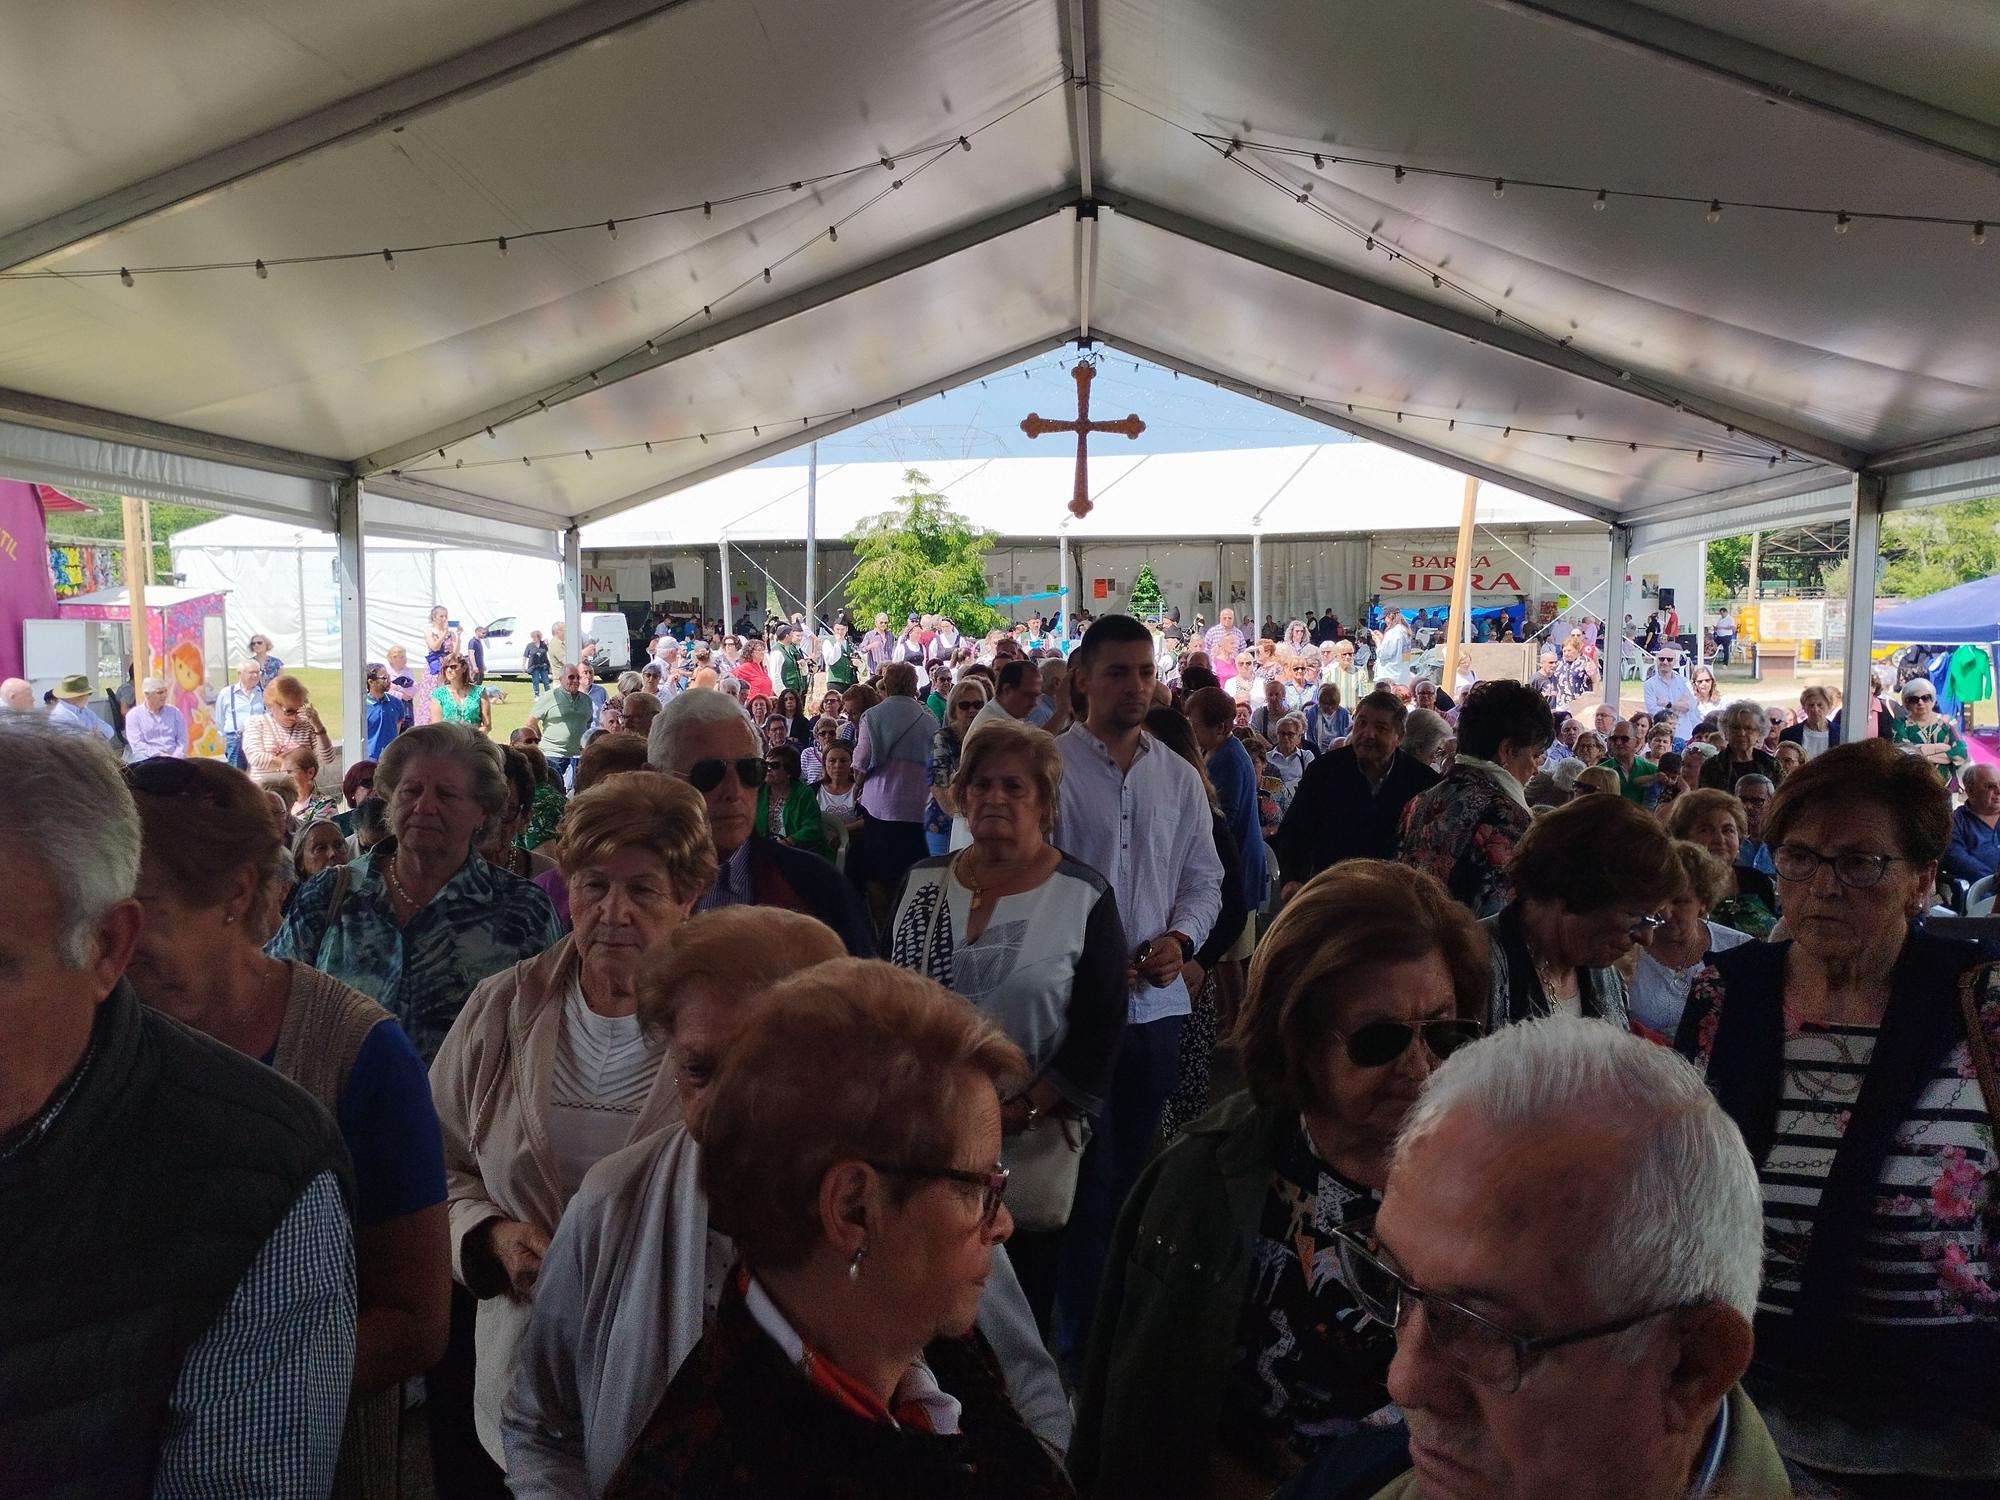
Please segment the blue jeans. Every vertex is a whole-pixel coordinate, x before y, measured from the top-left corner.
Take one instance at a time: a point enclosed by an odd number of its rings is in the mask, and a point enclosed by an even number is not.
[[[224,736],[226,763],[240,770],[247,771],[247,761],[241,750],[242,734],[235,732],[226,732]]]
[[[1117,1220],[1149,1157],[1156,1126],[1176,1083],[1182,1033],[1188,1019],[1184,1014],[1126,1027],[1106,1100],[1082,1159],[1072,1214],[1064,1230],[1057,1290],[1057,1355],[1079,1381]]]
[[[580,757],[573,755],[547,755],[545,758],[551,771],[558,779],[566,793],[573,790],[573,774],[575,766]]]
[[[551,674],[547,668],[530,669],[529,676],[532,696],[538,697],[547,691],[551,684]]]

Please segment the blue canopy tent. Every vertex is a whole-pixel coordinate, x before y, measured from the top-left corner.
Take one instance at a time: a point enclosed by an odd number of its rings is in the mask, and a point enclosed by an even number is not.
[[[1969,582],[1876,614],[1873,621],[1872,638],[1875,643],[1910,643],[1941,646],[1969,644],[1990,645],[2000,641],[2000,576]]]

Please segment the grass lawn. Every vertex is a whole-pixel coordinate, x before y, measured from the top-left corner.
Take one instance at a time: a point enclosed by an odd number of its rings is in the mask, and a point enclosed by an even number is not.
[[[526,722],[531,704],[531,694],[526,679],[488,678],[488,688],[505,694],[505,702],[496,700],[493,705],[493,734],[496,741],[504,744],[509,733]],[[338,736],[341,719],[342,674],[337,668],[287,668],[305,686],[312,701],[320,710],[329,730]]]

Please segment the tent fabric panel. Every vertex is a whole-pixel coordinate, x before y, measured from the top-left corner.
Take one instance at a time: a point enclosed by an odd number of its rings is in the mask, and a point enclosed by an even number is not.
[[[0,472],[28,481],[101,490],[165,502],[217,507],[314,525],[326,523],[332,514],[332,487],[324,482],[175,454],[130,444],[0,421]]]
[[[1886,481],[1884,509],[1895,510],[1937,505],[2000,494],[2000,454],[1888,475]]]
[[[1684,542],[1702,540],[1843,518],[1848,514],[1851,492],[1849,484],[1836,487],[1816,489],[1795,496],[1686,515],[1680,518],[1639,524],[1629,528],[1629,548],[1632,555]]]
[[[433,543],[446,548],[471,548],[511,552],[542,559],[560,558],[561,542],[557,531],[532,527],[481,515],[460,512],[364,488],[362,504],[363,537],[376,536]],[[371,580],[368,593],[376,593]]]
[[[1937,645],[1980,644],[2000,643],[2000,577],[1975,580],[1881,612],[1874,616],[1873,639],[1876,643],[1903,642]]]

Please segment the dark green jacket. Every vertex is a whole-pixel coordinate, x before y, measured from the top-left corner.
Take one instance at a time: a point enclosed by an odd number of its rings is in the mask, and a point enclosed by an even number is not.
[[[1261,1108],[1240,1092],[1191,1125],[1143,1172],[1119,1219],[1089,1349],[1069,1463],[1080,1494],[1114,1500],[1205,1496],[1228,1370],[1234,1360],[1251,1268],[1251,1252],[1281,1131],[1296,1127],[1296,1113],[1276,1107]]]

